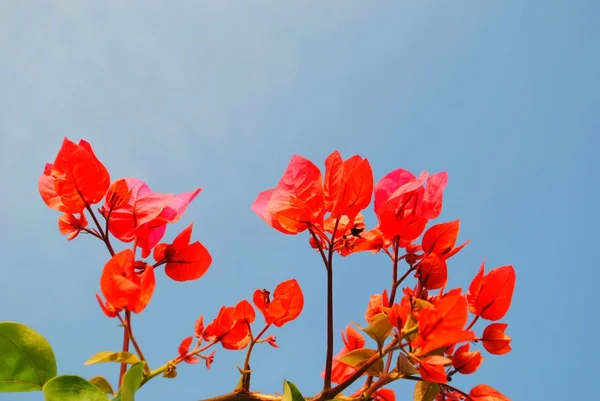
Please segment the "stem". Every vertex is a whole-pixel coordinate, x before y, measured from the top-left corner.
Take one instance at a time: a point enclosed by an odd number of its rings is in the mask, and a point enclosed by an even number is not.
[[[252,337],[245,359],[243,367],[243,370],[241,382],[241,388],[244,390],[249,391],[250,385],[250,378],[251,374],[249,362],[252,351],[255,345],[262,335],[267,331],[271,324],[267,324],[262,330],[256,337]],[[251,324],[248,324],[249,329]]]
[[[398,280],[399,245],[400,237],[398,236],[394,238],[393,245],[393,252],[392,283],[392,287],[389,300],[389,306],[393,305],[395,298],[398,286],[402,281]],[[385,366],[384,371],[387,374],[389,371],[393,357],[393,351],[388,356]],[[404,279],[407,275],[405,273]],[[378,382],[382,380],[380,379]]]
[[[102,240],[105,244],[111,255],[112,256],[116,255],[115,254],[114,249],[113,249],[108,236],[108,231],[105,232],[101,226],[95,214],[91,208],[91,206],[86,202],[85,206],[92,218],[100,234]],[[108,226],[108,221],[107,223],[107,228]]]
[[[477,315],[469,325],[466,329],[466,331],[470,330],[478,320],[480,316],[481,315]]]
[[[167,370],[169,366],[177,365],[184,360],[179,356],[176,358],[166,363],[160,367],[156,369],[151,371],[148,375],[143,378],[141,382],[140,387],[142,386],[150,380]],[[213,341],[205,346],[193,351],[189,355],[198,355],[219,342],[222,338],[218,338]]]
[[[399,242],[400,238],[398,236],[394,238],[393,245],[393,256],[392,287],[389,300],[389,303],[391,306],[394,302],[398,285],[398,266]]]
[[[366,363],[365,363],[343,382],[332,388],[327,390],[323,390],[319,396],[314,398],[317,400],[331,400],[351,385],[357,380],[372,366],[381,358],[397,349],[397,347],[399,340],[395,339],[385,348],[381,354],[377,353],[368,359]]]
[[[331,390],[332,363],[333,361],[334,335],[333,328],[334,324],[333,309],[333,259],[335,238],[340,219],[338,216],[335,224],[331,238],[326,262],[327,278],[327,339],[326,358],[323,391]]]
[[[325,266],[329,265],[328,264],[327,258],[325,254],[322,246],[320,240],[315,233],[312,228],[309,228],[309,231],[313,238],[317,244],[319,251],[323,260]]]
[[[387,374],[383,376],[369,387],[364,393],[363,391],[363,397],[366,399],[370,399],[372,394],[387,384],[393,381],[393,379],[391,379],[389,374]]]
[[[130,326],[131,317],[131,313],[129,310],[125,310],[125,322],[123,336],[123,341],[122,352],[129,352],[129,336],[127,327]],[[119,383],[118,387],[120,388],[122,383],[122,379],[127,369],[127,364],[122,362],[120,369],[119,379]]]
[[[129,325],[118,315],[119,320],[120,320],[123,325],[127,330],[130,339],[141,361],[145,362],[144,369],[146,374],[150,374],[151,370],[138,344],[133,335],[133,332],[131,326],[131,321],[130,319]]]
[[[465,397],[469,397],[469,394],[464,392],[461,390],[448,384],[440,383],[435,383],[443,387],[445,387],[449,389],[459,393]],[[405,379],[415,381],[427,381],[423,379],[424,378],[414,376],[410,376],[406,375],[408,376],[403,376],[402,379]]]

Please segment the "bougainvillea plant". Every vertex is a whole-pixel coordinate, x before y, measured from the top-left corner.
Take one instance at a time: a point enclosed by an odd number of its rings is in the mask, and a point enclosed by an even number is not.
[[[251,391],[251,354],[257,343],[280,347],[271,331],[295,320],[303,310],[304,296],[298,281],[286,277],[272,292],[259,288],[233,306],[223,306],[210,323],[199,317],[170,360],[152,369],[132,331],[133,315],[142,313],[152,298],[160,268],[170,280],[185,281],[200,279],[211,265],[211,253],[198,241],[192,241],[192,223],[176,236],[172,243],[161,242],[169,224],[179,221],[188,206],[200,192],[200,188],[177,195],[155,192],[139,179],[123,178],[112,181],[105,166],[99,161],[88,142],[82,140],[77,144],[65,138],[53,164],[47,164],[38,182],[40,195],[48,207],[62,213],[58,219],[59,231],[71,241],[83,233],[101,240],[111,256],[99,272],[99,291],[96,295],[101,312],[108,318],[118,320],[123,329],[123,346],[119,352],[101,351],[84,363],[117,362],[120,382],[111,384],[100,375],[89,380],[73,375],[58,375],[52,348],[40,334],[20,323],[0,322],[0,392],[42,391],[46,400],[134,400],[136,390],[157,377],[174,378],[180,365],[202,362],[210,369],[218,346],[228,350],[246,350],[238,381],[232,392],[219,396],[217,400],[292,401],[363,400],[396,401],[392,383],[399,380],[414,381],[414,401],[505,401],[510,399],[485,383],[466,390],[449,383],[457,375],[475,374],[484,359],[479,344],[490,355],[503,355],[511,350],[506,323],[500,322],[509,309],[515,285],[515,272],[510,264],[486,271],[483,264],[465,292],[460,288],[448,289],[448,260],[469,242],[457,245],[460,220],[431,224],[441,214],[443,193],[448,180],[447,173],[415,175],[403,169],[394,170],[375,183],[369,161],[357,155],[344,160],[337,150],[326,158],[324,175],[314,163],[300,156],[294,156],[275,188],[261,192],[250,208],[272,228],[289,235],[307,233],[308,243],[326,268],[327,292],[323,297],[328,319],[324,332],[326,344],[322,391],[306,399],[292,382],[285,381],[282,397]],[[368,251],[389,256],[392,280],[389,287],[365,300],[364,327],[348,325],[342,333],[342,347],[335,346],[333,312],[334,259]],[[362,213],[372,202],[378,223],[367,230]],[[471,329],[479,319],[491,321],[480,333]],[[124,248],[116,249],[117,240]]]

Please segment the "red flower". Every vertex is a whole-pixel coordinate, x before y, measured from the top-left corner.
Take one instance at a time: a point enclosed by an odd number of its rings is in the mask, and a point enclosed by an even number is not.
[[[193,222],[181,232],[174,240],[172,244],[159,244],[154,249],[154,259],[157,261],[166,261],[165,272],[167,276],[176,281],[184,281],[195,280],[203,276],[210,266],[212,262],[212,257],[206,248],[198,241],[190,244]]]
[[[326,212],[330,212],[331,216],[334,220],[345,215],[352,224],[357,214],[368,206],[371,200],[373,189],[373,175],[369,162],[358,155],[353,156],[344,162],[339,151],[335,151],[328,156],[325,162],[326,171],[324,179],[323,192],[324,205]]]
[[[256,290],[253,297],[253,301],[256,306],[262,313],[265,318],[266,324],[273,324],[279,328],[284,324],[297,318],[300,314],[303,308],[304,302],[303,294],[296,280],[292,279],[281,283],[277,286],[273,294],[273,300],[270,299],[270,293],[265,290]]]
[[[185,211],[190,202],[201,192],[200,188],[178,195],[158,193],[151,190],[146,183],[138,179],[132,178],[125,178],[113,183],[114,189],[120,191],[121,195],[123,191],[122,184],[116,184],[125,181],[130,198],[123,204],[119,200],[120,207],[115,208],[115,201],[111,194],[107,194],[106,202],[100,210],[104,217],[108,217],[110,212],[109,230],[116,238],[124,242],[130,242],[137,238],[137,244],[142,250],[142,257],[146,258],[154,247],[159,243],[166,231],[166,224],[177,222]],[[121,186],[120,190],[117,185]]]
[[[484,265],[483,262],[478,273],[470,285],[467,296],[470,312],[485,319],[495,321],[501,319],[507,312],[510,307],[515,284],[515,273],[512,265],[503,266],[492,270],[486,275],[484,275]]]
[[[217,317],[204,329],[203,338],[207,341],[220,341],[223,348],[231,350],[237,350],[245,348],[248,344],[250,340],[250,333],[248,325],[244,319],[236,319],[236,309],[238,309],[238,316],[240,307],[238,307],[241,303],[248,303],[244,300],[239,303],[236,307],[229,307],[223,306],[220,310]]]
[[[88,226],[88,222],[83,212],[80,215],[78,219],[75,215],[69,213],[65,213],[59,218],[58,223],[60,233],[64,235],[70,234],[67,238],[70,241],[77,237],[82,230],[84,228]]]
[[[334,356],[332,366],[332,375],[331,379],[333,383],[341,383],[354,373],[356,369],[339,361],[342,357],[355,349],[359,349],[364,347],[365,343],[364,337],[351,326],[348,325],[345,332],[342,332],[342,338],[344,345],[342,349],[338,354]],[[324,377],[324,370],[320,376]]]
[[[496,355],[502,355],[511,351],[510,343],[512,339],[505,332],[508,324],[498,323],[492,323],[484,329],[481,340],[485,349],[490,353]]]
[[[194,364],[199,362],[200,358],[188,353],[189,351],[190,346],[193,340],[193,336],[189,336],[182,341],[178,349],[179,354],[179,358],[183,361],[190,364]]]
[[[418,178],[408,171],[401,169],[397,169],[384,177],[375,185],[374,190],[375,201],[374,208],[379,221],[381,231],[389,239],[399,236],[404,243],[409,243],[419,237],[423,231],[429,219],[437,218],[441,212],[443,190],[447,183],[447,176],[445,172],[436,174],[429,177],[427,172],[423,172]]]
[[[112,257],[106,264],[103,271],[100,282],[101,290],[109,304],[118,309],[126,308],[135,313],[140,313],[146,306],[151,299],[154,289],[155,283],[154,270],[151,266],[147,265],[141,274],[136,273],[134,269],[134,261],[133,252],[129,249],[125,249]]]
[[[38,188],[43,201],[52,209],[72,214],[81,213],[88,206],[98,203],[104,196],[110,184],[110,179],[108,171],[95,155],[89,143],[83,140],[76,144],[65,137],[53,165],[48,163],[38,181]]]
[[[452,358],[452,364],[456,370],[462,374],[469,374],[474,373],[478,369],[481,364],[483,360],[480,351],[469,352],[469,348],[470,344],[468,343],[457,349]]]
[[[471,340],[475,337],[473,331],[464,331],[463,328],[468,318],[466,301],[459,289],[448,292],[442,299],[432,305],[425,308],[420,312],[417,320],[419,324],[418,336],[416,341],[419,347],[419,354],[424,355],[436,349],[452,345],[459,342]]]
[[[251,207],[252,211],[259,215],[265,222],[274,228],[286,234],[297,234],[305,230],[312,224],[322,227],[324,211],[321,172],[311,161],[300,156],[293,155],[283,176],[275,188],[261,192]]]

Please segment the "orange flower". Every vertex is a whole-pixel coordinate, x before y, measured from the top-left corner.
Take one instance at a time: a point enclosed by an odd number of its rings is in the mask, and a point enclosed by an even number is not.
[[[100,282],[101,290],[108,303],[117,309],[121,309],[125,308],[135,313],[140,313],[146,306],[152,297],[155,285],[154,269],[147,264],[140,275],[134,271],[134,257],[133,252],[129,249],[125,249],[112,257],[106,264],[103,271]]]

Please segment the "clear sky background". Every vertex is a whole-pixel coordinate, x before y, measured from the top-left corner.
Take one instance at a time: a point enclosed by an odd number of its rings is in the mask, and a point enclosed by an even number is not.
[[[53,345],[61,372],[90,378],[101,373],[116,383],[117,365],[82,366],[95,351],[119,349],[122,333],[115,320],[106,319],[95,302],[100,273],[108,254],[99,241],[85,235],[69,243],[57,230],[58,213],[46,208],[37,191],[37,180],[46,162],[52,162],[64,137],[89,140],[114,179],[130,175],[144,180],[156,191],[177,193],[204,187],[179,224],[168,228],[167,241],[194,220],[194,238],[203,241],[215,259],[207,274],[197,282],[175,283],[159,272],[157,288],[151,303],[132,323],[152,368],[174,357],[180,341],[190,334],[200,313],[210,321],[222,305],[232,305],[258,288],[272,288],[282,280],[297,277],[306,295],[305,308],[300,318],[275,332],[281,348],[257,347],[253,361],[253,389],[280,393],[283,379],[294,381],[307,396],[320,390],[325,346],[325,273],[318,255],[309,248],[306,234],[294,237],[275,232],[249,210],[258,192],[275,186],[293,153],[303,155],[322,167],[326,155],[339,148],[345,158],[357,153],[370,159],[376,180],[395,168],[450,173],[440,222],[461,218],[461,240],[472,239],[471,244],[449,262],[451,285],[467,287],[484,257],[488,268],[513,263],[518,277],[512,308],[505,318],[514,351],[505,356],[487,356],[476,375],[457,377],[453,384],[466,390],[485,382],[517,401],[594,399],[597,376],[596,351],[600,319],[597,309],[598,264],[598,176],[600,61],[597,1],[383,1],[185,1],[175,2],[65,1],[45,2],[8,0],[0,4],[0,209],[2,258],[0,288],[0,319],[23,322],[43,334]],[[340,347],[339,333],[352,319],[362,324],[369,296],[388,286],[391,269],[385,255],[362,254],[338,260],[335,271],[336,353]],[[243,363],[244,353],[218,350],[211,372],[201,365],[181,366],[177,379],[152,381],[140,391],[138,400],[195,400],[233,390],[239,376],[234,365]],[[20,395],[0,394],[0,400],[42,400],[40,392]],[[411,399],[413,382],[396,386],[399,400]],[[367,225],[376,224],[370,211]]]

